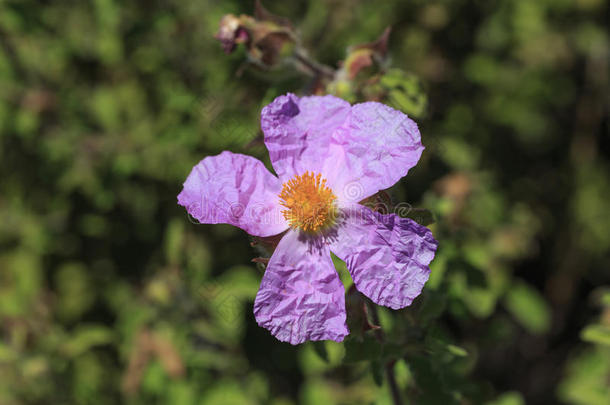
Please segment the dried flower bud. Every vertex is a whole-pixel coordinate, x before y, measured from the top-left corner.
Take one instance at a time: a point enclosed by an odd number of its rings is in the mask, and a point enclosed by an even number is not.
[[[238,44],[245,44],[250,61],[258,65],[269,67],[277,65],[283,58],[292,54],[292,47],[296,42],[296,36],[290,23],[287,19],[273,15],[265,9],[257,1],[254,17],[246,15],[236,16],[232,14],[225,15],[221,20],[219,30],[215,36],[222,44],[223,49],[227,53],[233,52]]]
[[[367,67],[374,65],[375,63],[381,68],[386,60],[387,54],[387,46],[391,28],[387,27],[378,39],[372,42],[361,44],[348,48],[348,54],[343,64],[343,69],[345,69],[350,80],[353,80],[358,74],[362,70]]]
[[[367,43],[356,45],[348,48],[345,60],[340,63],[340,68],[333,82],[329,84],[327,91],[352,101],[357,99],[361,99],[365,89],[372,84],[376,83],[380,74],[385,70],[387,59],[388,41],[391,30],[389,26],[377,40]],[[375,96],[368,93],[366,99],[371,100],[377,99]]]
[[[250,38],[247,31],[242,24],[242,20],[244,16],[238,17],[232,14],[228,14],[221,19],[218,33],[214,37],[221,42],[224,51],[228,54],[234,51],[238,43],[246,43]]]

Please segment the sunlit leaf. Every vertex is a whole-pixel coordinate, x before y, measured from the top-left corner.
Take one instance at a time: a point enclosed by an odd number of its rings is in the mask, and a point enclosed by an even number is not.
[[[507,293],[505,304],[507,308],[519,323],[529,331],[537,334],[545,332],[550,328],[551,314],[547,303],[541,295],[535,289],[524,283],[517,282],[513,285]]]
[[[604,325],[588,325],[581,333],[581,338],[586,341],[593,343],[610,346],[610,326]]]

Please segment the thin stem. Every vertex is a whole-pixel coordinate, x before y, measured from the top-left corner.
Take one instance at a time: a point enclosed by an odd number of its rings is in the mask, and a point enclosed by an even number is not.
[[[402,405],[403,403],[399,388],[396,379],[395,375],[394,368],[395,361],[389,361],[385,366],[385,370],[387,377],[388,383],[393,401],[394,405]],[[374,324],[381,326],[380,323],[378,311],[376,305],[369,303],[369,307],[371,316]],[[376,337],[379,342],[383,344],[385,337],[382,328],[379,328],[374,331]]]
[[[388,362],[385,367],[386,372],[389,386],[393,401],[395,405],[402,405],[403,403],[400,393],[400,390],[397,384],[395,375],[394,370],[394,362]]]
[[[300,64],[304,71],[312,76],[325,77],[331,79],[334,77],[335,73],[334,69],[330,67],[320,63],[310,58],[307,54],[303,49],[297,49],[295,52],[295,58]]]

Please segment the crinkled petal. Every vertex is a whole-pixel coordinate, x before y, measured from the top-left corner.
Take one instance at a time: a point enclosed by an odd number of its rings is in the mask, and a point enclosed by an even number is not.
[[[282,181],[307,171],[322,173],[341,203],[357,202],[381,190],[391,187],[417,163],[424,149],[416,123],[401,112],[377,102],[368,102],[351,106],[343,100],[332,96],[314,96],[299,98],[291,93],[277,98],[262,110],[261,125],[274,169]]]
[[[340,258],[345,261],[357,289],[377,304],[396,309],[408,306],[420,293],[429,276],[430,270],[428,265],[434,257],[438,244],[429,229],[407,218],[401,218],[395,214],[383,215],[358,204],[354,204],[344,209],[336,229],[336,237],[331,245],[331,250]]]
[[[330,158],[326,162],[325,171],[332,180],[333,187],[340,201],[349,202],[357,202],[393,185],[408,173],[410,169],[416,165],[424,149],[416,123],[401,112],[378,102],[366,102],[353,106],[346,124],[333,134],[330,150]]]
[[[273,167],[281,180],[285,181],[298,174],[302,174],[306,171],[311,171],[319,173],[328,157],[328,147],[333,133],[337,131],[345,122],[350,112],[350,104],[342,99],[329,95],[323,96],[297,97],[293,93],[278,97],[263,109],[261,115],[261,127],[265,136],[265,143],[268,149]]]
[[[281,212],[278,195],[281,190],[281,182],[267,170],[261,161],[249,156],[228,152],[224,152],[216,156],[206,157],[194,167],[186,180],[182,191],[178,196],[178,203],[186,208],[189,214],[200,222],[210,224],[225,223],[240,227],[251,235],[262,236],[269,236],[278,234],[289,228]]]
[[[310,340],[327,340],[342,341],[349,332],[346,325],[345,294],[344,288],[333,265],[327,245],[312,243],[316,241],[303,239],[299,232],[290,230],[281,240],[270,260],[255,300],[254,312],[257,323],[268,330],[278,339],[295,345]]]

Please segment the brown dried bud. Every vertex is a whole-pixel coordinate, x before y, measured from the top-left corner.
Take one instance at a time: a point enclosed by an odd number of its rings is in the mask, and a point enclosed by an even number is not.
[[[387,27],[378,39],[372,42],[361,44],[348,48],[348,54],[343,64],[343,68],[346,70],[348,78],[352,80],[356,77],[359,72],[365,68],[371,66],[375,63],[381,66],[385,62],[388,48],[387,46],[391,28]]]
[[[250,38],[249,34],[242,24],[242,20],[244,16],[238,17],[232,14],[228,14],[221,19],[218,33],[214,37],[221,42],[224,51],[228,54],[234,51],[238,43],[246,43]]]
[[[292,26],[288,20],[274,15],[268,11],[257,1],[254,17],[246,15],[237,16],[230,14],[226,15],[221,19],[219,30],[215,36],[222,44],[223,49],[227,53],[233,52],[238,44],[243,43],[246,47],[250,61],[256,64],[268,67],[276,66],[284,57],[292,54],[292,47],[296,42],[296,36]]]

